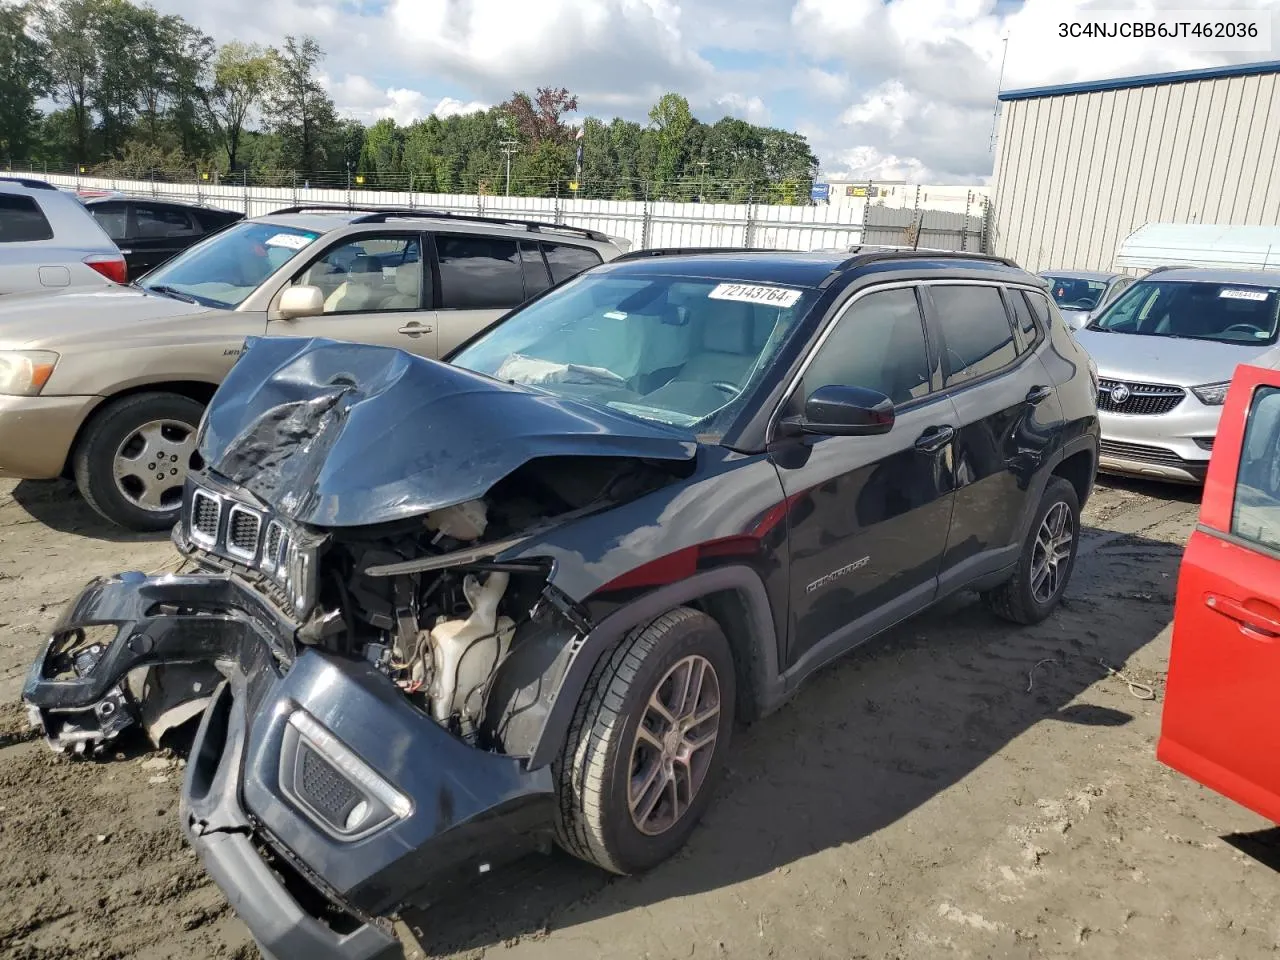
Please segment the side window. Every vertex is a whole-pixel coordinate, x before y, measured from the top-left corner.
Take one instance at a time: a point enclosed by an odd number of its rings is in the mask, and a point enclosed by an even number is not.
[[[519,243],[524,281],[524,293],[526,299],[540,293],[551,285],[547,267],[536,243],[530,242]]]
[[[552,275],[553,283],[558,283],[602,262],[600,255],[592,249],[562,244],[543,243],[542,246]]]
[[[1005,293],[1012,308],[1016,326],[1021,336],[1021,353],[1032,349],[1039,343],[1041,334],[1025,297],[1021,291],[1014,289],[1006,289]]]
[[[26,242],[48,240],[54,238],[52,228],[33,198],[25,196],[0,193],[0,242]]]
[[[138,239],[159,239],[190,236],[199,232],[194,225],[190,216],[186,212],[160,207],[151,207],[139,204],[134,207]]]
[[[423,269],[420,238],[416,235],[375,235],[363,236],[331,248],[315,261],[294,280],[294,285],[312,285],[320,288],[325,298],[325,313],[360,313],[420,309]]]
[[[510,309],[525,300],[523,272],[516,241],[498,237],[444,233],[438,233],[435,238],[439,267],[441,307],[461,309]]]
[[[914,289],[898,289],[869,294],[856,302],[839,320],[816,354],[804,375],[803,389],[805,400],[818,388],[829,385],[860,386],[881,392],[900,405],[925,396],[929,391],[929,368],[921,315]]]
[[[1048,298],[1042,294],[1030,292],[1024,292],[1024,296],[1035,315],[1039,320],[1042,327],[1047,330],[1052,328],[1051,316]]]
[[[948,387],[967,382],[999,370],[1016,360],[1014,335],[998,291],[995,287],[967,285],[963,286],[938,285],[930,288],[936,308],[942,341],[941,348],[944,383]]]
[[[1231,532],[1238,537],[1273,550],[1280,550],[1280,431],[1280,388],[1261,386],[1255,390],[1244,434],[1232,515]]]
[[[94,218],[112,241],[126,240],[128,234],[127,213],[127,205],[119,203],[104,203],[94,205],[88,208]]]

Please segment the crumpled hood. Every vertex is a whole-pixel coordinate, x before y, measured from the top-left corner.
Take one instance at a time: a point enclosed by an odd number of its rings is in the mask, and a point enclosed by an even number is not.
[[[1218,343],[1213,341],[1113,333],[1084,329],[1075,333],[1077,341],[1097,363],[1100,377],[1135,382],[1171,384],[1187,387],[1230,380],[1237,365],[1247,362],[1270,367],[1278,348],[1264,345]]]
[[[493,379],[453,366],[419,358],[392,348],[303,338],[252,338],[209,405],[199,438],[199,450],[208,467],[296,521],[324,527],[364,526],[407,518],[483,496],[494,484],[533,458],[557,456],[618,456],[687,461],[696,456],[696,442],[690,433]]]

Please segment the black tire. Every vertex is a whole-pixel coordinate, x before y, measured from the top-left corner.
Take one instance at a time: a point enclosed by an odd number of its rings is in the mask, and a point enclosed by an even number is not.
[[[193,438],[203,412],[203,405],[192,399],[172,393],[151,392],[132,395],[104,406],[91,420],[73,454],[72,468],[79,491],[89,505],[109,521],[135,531],[157,531],[169,529],[177,522],[181,509],[181,484],[188,470],[190,453],[176,443],[173,449],[163,451],[168,460],[164,470],[169,488],[162,502],[167,509],[146,509],[126,496],[125,481],[116,481],[113,464],[120,446],[147,424],[158,421],[170,421],[187,425]]]
[[[1060,602],[1073,570],[1080,542],[1080,509],[1078,495],[1071,483],[1061,477],[1051,476],[1031,525],[1014,573],[1007,582],[981,596],[993,612],[1006,620],[1025,625],[1035,624],[1047,618]],[[1069,555],[1060,563],[1056,584],[1049,595],[1037,597],[1033,582],[1033,572],[1037,558],[1039,536],[1046,519],[1059,505],[1065,506],[1070,520],[1072,536]]]
[[[625,875],[646,870],[669,858],[684,845],[709,803],[729,745],[735,706],[734,663],[729,645],[715,620],[697,611],[680,606],[628,636],[597,665],[582,694],[560,757],[554,765],[558,796],[556,832],[558,844],[573,855],[612,872]],[[633,746],[649,700],[665,677],[690,657],[701,658],[713,668],[718,686],[719,716],[714,725],[709,719],[703,731],[715,730],[715,740],[702,779],[683,813],[662,833],[643,833],[633,819],[630,806]]]

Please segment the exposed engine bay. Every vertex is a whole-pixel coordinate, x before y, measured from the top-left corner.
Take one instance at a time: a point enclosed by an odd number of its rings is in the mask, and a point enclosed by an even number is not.
[[[504,753],[515,747],[509,735],[543,689],[522,697],[522,677],[495,684],[519,648],[541,642],[551,654],[570,653],[574,639],[590,629],[584,613],[549,584],[550,563],[539,561],[498,562],[494,558],[550,526],[639,497],[674,479],[676,464],[623,457],[550,457],[533,460],[496,484],[484,497],[444,507],[421,516],[369,527],[320,530],[288,520],[207,472],[189,480],[184,517],[172,536],[180,552],[201,571],[229,574],[246,583],[292,627],[292,647],[276,654],[286,661],[308,646],[373,664],[411,703],[451,733],[480,748]],[[97,752],[138,721],[157,745],[168,730],[200,714],[220,677],[213,663],[170,663],[131,673],[89,708],[57,713],[32,711],[56,749]],[[53,641],[60,645],[47,660],[56,672],[86,678],[107,650],[109,639],[90,629],[76,629]],[[548,658],[539,654],[532,672],[540,682]],[[175,607],[158,612],[198,614]]]

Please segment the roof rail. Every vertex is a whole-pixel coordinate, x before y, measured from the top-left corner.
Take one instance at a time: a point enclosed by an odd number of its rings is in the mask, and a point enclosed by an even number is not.
[[[1149,270],[1144,276],[1150,276],[1150,275],[1179,268],[1171,265],[1160,265]]]
[[[1011,259],[995,255],[956,251],[885,250],[868,244],[867,252],[860,252],[863,247],[858,247],[854,253],[831,271],[818,286],[822,289],[826,287],[845,271],[854,267],[881,261],[898,260],[954,260],[966,260],[980,262],[995,263],[1021,270],[1021,266]]]
[[[381,223],[393,218],[440,219],[523,227],[532,232],[551,230],[578,234],[596,242],[611,242],[608,236],[596,230],[555,222],[461,213],[427,208],[367,207],[326,204],[308,204],[287,207],[271,211],[271,215],[284,215],[311,212],[336,212],[361,214],[352,219],[352,223]]]
[[[649,248],[627,252],[613,259],[611,263],[655,257],[706,254],[743,253],[770,253],[787,252],[775,249],[736,247],[685,247]]]
[[[38,189],[57,190],[57,187],[45,181],[32,178],[17,177],[11,176],[0,176],[0,182],[14,183],[32,189]]]

